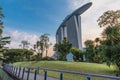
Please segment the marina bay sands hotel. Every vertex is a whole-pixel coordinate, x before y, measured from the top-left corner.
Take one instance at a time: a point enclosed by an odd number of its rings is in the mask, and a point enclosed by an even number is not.
[[[92,2],[90,2],[86,4],[76,10],[65,18],[57,30],[56,35],[56,41],[57,43],[62,41],[64,37],[66,37],[68,41],[72,44],[72,46],[80,49],[80,50],[84,49],[82,47],[82,42],[81,27],[81,14],[85,12],[92,4]]]

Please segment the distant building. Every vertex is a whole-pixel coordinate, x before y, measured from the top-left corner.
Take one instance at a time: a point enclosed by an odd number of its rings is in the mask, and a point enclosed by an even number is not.
[[[56,33],[56,41],[57,43],[62,41],[65,36],[71,44],[75,47],[80,49],[81,51],[82,49],[82,42],[81,27],[81,16],[80,15],[88,9],[92,4],[92,2],[90,2],[86,4],[76,10],[71,14],[66,17],[61,24],[58,29]]]

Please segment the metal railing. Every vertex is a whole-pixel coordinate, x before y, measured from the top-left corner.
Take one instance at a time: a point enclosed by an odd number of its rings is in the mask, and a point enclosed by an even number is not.
[[[4,70],[13,76],[14,76],[20,79],[20,80],[24,80],[25,74],[26,72],[27,74],[27,79],[25,80],[29,80],[30,75],[29,77],[29,75],[32,73],[30,71],[34,69],[34,72],[31,74],[34,74],[34,79],[32,80],[37,80],[37,76],[39,72],[39,70],[43,70],[44,72],[44,80],[47,80],[48,75],[47,77],[47,75],[48,71],[59,72],[60,73],[59,78],[58,80],[63,80],[63,75],[64,73],[75,74],[82,75],[86,76],[87,80],[91,80],[91,77],[95,77],[106,78],[116,80],[120,80],[120,77],[112,76],[103,75],[95,74],[90,74],[79,72],[70,71],[62,70],[57,70],[53,69],[43,68],[37,67],[39,68],[31,67],[20,67],[22,66],[19,67],[7,64],[3,63],[3,65],[2,65]],[[21,74],[21,78],[20,76]]]

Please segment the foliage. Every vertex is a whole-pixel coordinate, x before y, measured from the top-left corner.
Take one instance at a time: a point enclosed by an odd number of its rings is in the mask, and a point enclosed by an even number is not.
[[[0,5],[0,37],[3,31],[2,28],[3,30],[3,25],[2,18],[4,18],[4,14],[2,12],[2,7]]]
[[[4,45],[9,44],[10,44],[10,37],[9,36],[7,37],[0,37],[0,49],[4,47]]]
[[[41,59],[42,60],[53,61],[54,59],[50,57],[46,56]]]
[[[116,10],[118,11],[107,11],[101,16],[100,17],[98,20],[98,25],[100,25],[100,27],[105,27],[105,29],[103,31],[102,35],[104,39],[103,42],[105,43],[101,45],[105,46],[105,49],[103,50],[105,54],[106,60],[108,65],[114,64],[118,67],[119,73],[120,76],[120,52],[119,52],[120,50],[119,46],[120,48],[120,20],[119,22],[120,18],[120,10]]]
[[[2,12],[2,7],[0,5],[0,52],[2,52],[2,49],[4,46],[5,45],[9,43],[10,43],[10,37],[9,36],[7,37],[2,37],[3,29],[3,25],[2,18],[4,18],[4,14]]]
[[[75,61],[83,61],[82,55],[83,57],[82,52],[80,49],[76,48],[71,48],[71,50],[70,50],[72,53]]]
[[[93,57],[94,55],[94,42],[92,40],[88,40],[84,42],[84,43],[86,47],[86,53],[87,61],[92,62],[94,61]]]
[[[101,40],[98,38],[97,37],[94,41],[90,40],[85,41],[86,51],[87,60],[90,62],[102,63],[104,60],[104,55],[102,50],[103,48],[103,46],[101,46]]]
[[[24,40],[22,40],[21,43],[23,45],[19,45],[24,49],[28,49],[27,48],[30,43],[28,41]]]
[[[109,27],[120,26],[120,20],[119,22],[120,16],[120,10],[115,11],[111,10],[109,10],[105,12],[104,11],[103,15],[101,15],[97,21],[98,21],[98,25],[101,27]]]
[[[33,54],[33,52],[29,50],[25,49],[8,49],[10,50],[6,50],[3,54],[6,59],[5,62],[12,62],[10,63],[23,61],[29,60],[28,61],[32,59],[30,59]]]
[[[72,49],[72,44],[70,43],[69,42],[65,37],[62,41],[63,42],[56,43],[54,47],[54,50],[58,52],[58,59],[61,60],[66,60],[66,56],[70,51],[71,47]]]
[[[37,55],[33,55],[31,58],[31,61],[40,61],[42,58],[42,56],[38,54]]]
[[[25,58],[26,59],[29,61],[31,60],[31,57],[34,53],[32,51],[25,49],[23,51],[23,55]]]
[[[49,45],[50,47],[49,40],[49,34],[44,34],[40,36],[40,40],[37,41],[35,45],[37,47],[35,47],[38,51],[38,55],[42,54],[40,55],[43,56],[43,52],[46,51],[46,56],[47,56]]]

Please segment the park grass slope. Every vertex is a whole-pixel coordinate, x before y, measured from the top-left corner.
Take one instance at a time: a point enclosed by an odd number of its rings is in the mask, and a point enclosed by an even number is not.
[[[105,64],[88,63],[84,62],[72,62],[58,61],[32,61],[30,62],[20,62],[14,63],[14,65],[19,66],[31,66],[35,67],[48,68],[52,69],[63,70],[74,71],[87,73],[94,74],[99,74],[113,76],[115,75],[114,70],[116,70],[112,67],[109,67]],[[81,78],[84,79],[86,78],[82,76],[83,77],[79,77],[79,75],[76,75],[64,74],[65,80],[72,80],[76,79],[77,80]],[[50,73],[48,74],[49,76],[58,77],[59,75],[59,73],[48,72]],[[103,79],[97,79],[100,80],[105,80]],[[96,80],[95,78],[94,80]]]

